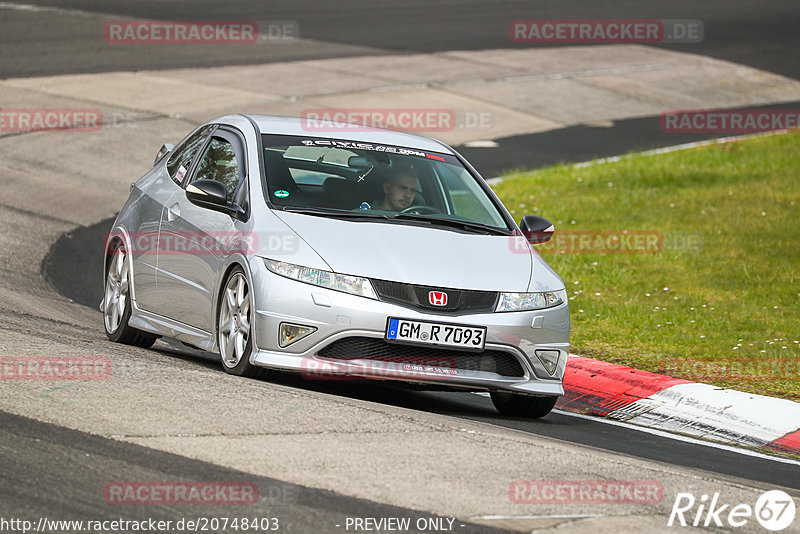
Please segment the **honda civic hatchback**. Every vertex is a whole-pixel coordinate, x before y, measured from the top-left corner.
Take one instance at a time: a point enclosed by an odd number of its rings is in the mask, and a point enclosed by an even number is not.
[[[161,335],[220,355],[223,369],[230,374],[253,377],[294,370],[309,380],[392,380],[429,388],[489,392],[496,409],[510,416],[543,417],[564,392],[562,382],[569,349],[569,312],[564,283],[530,244],[547,241],[555,229],[545,218],[528,215],[517,225],[490,187],[461,155],[441,142],[409,134],[336,123],[310,123],[298,117],[228,115],[203,124],[175,146],[163,144],[152,169],[136,182],[105,240],[103,317],[106,334],[112,341],[148,347]]]

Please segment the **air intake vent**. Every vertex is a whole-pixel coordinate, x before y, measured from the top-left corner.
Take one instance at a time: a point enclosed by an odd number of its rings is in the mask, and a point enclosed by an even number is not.
[[[508,352],[495,350],[486,350],[480,353],[472,353],[443,348],[414,346],[391,343],[381,339],[364,337],[349,337],[335,341],[318,352],[318,356],[341,360],[365,359],[384,362],[403,363],[418,365],[435,365],[439,367],[475,371],[492,372],[505,377],[524,378],[523,368],[515,356]]]

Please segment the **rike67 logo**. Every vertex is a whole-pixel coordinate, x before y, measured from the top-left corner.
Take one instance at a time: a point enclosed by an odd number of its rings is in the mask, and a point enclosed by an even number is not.
[[[758,498],[754,506],[744,503],[734,504],[721,502],[720,493],[716,492],[711,496],[704,494],[698,499],[692,493],[677,493],[667,524],[668,527],[676,526],[711,527],[742,527],[751,522],[753,518],[765,529],[775,532],[784,530],[794,523],[796,507],[792,497],[780,490],[772,490],[764,493]]]

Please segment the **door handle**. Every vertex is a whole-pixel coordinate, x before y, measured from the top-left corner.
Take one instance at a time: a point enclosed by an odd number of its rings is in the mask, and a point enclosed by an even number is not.
[[[180,218],[180,208],[178,203],[174,203],[174,204],[170,206],[167,210],[167,220],[171,222],[176,220]]]

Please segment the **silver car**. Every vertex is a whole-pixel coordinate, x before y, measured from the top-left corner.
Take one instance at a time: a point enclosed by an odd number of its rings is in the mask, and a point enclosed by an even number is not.
[[[542,217],[526,216],[518,226],[485,181],[455,150],[437,141],[408,134],[337,123],[327,124],[289,117],[228,115],[201,125],[176,146],[163,145],[151,170],[135,183],[106,240],[103,312],[106,335],[113,341],[148,347],[162,335],[220,355],[225,372],[253,377],[283,370],[299,372],[308,379],[337,380],[367,379],[400,381],[430,388],[488,392],[500,413],[539,418],[549,413],[563,390],[562,383],[569,347],[569,312],[564,283],[529,244],[549,240],[554,227]]]

